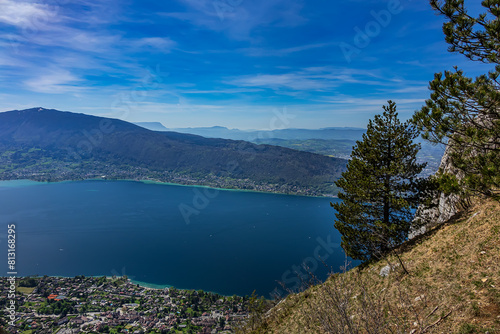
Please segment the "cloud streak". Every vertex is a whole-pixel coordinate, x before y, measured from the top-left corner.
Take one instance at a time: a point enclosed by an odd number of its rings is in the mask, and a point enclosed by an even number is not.
[[[56,15],[54,11],[50,6],[43,4],[19,1],[7,0],[3,0],[0,4],[0,22],[6,24],[25,29],[34,29],[36,24],[38,25],[51,19],[55,19]]]
[[[222,31],[232,38],[238,40],[248,40],[252,39],[252,34],[257,28],[269,27],[282,28],[299,26],[307,22],[307,19],[300,14],[303,7],[302,1],[292,0],[265,0],[243,1],[217,1],[195,0],[178,0],[187,10],[183,12],[164,12],[162,15],[180,20],[186,21],[193,25],[216,31]]]
[[[77,92],[82,90],[82,87],[78,86],[78,83],[82,80],[77,77],[66,70],[62,69],[52,69],[34,78],[24,81],[24,83],[28,89],[34,92],[46,93],[55,94],[59,94],[71,92]]]
[[[348,68],[318,67],[310,67],[299,71],[295,71],[281,74],[260,74],[243,76],[224,81],[225,83],[236,86],[251,87],[257,87],[277,90],[282,89],[288,89],[298,91],[307,91],[330,90],[345,84],[375,85],[384,86],[393,80],[387,78],[383,78],[374,71],[364,71]]]

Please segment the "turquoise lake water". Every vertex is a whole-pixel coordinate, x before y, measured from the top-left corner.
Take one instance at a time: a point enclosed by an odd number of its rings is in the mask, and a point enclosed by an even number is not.
[[[183,289],[201,289],[228,295],[249,295],[254,291],[270,299],[274,293],[283,294],[285,289],[294,290],[299,287],[301,279],[307,280],[303,265],[320,278],[324,279],[328,271],[324,264],[336,271],[344,264],[345,256],[340,246],[340,235],[333,227],[335,212],[329,203],[338,199],[309,197],[211,189],[202,187],[182,186],[126,181],[95,181],[40,183],[28,181],[0,181],[0,244],[7,259],[7,224],[16,224],[17,275],[85,276],[126,275],[135,281],[156,286],[172,286]],[[1,275],[5,276],[8,270],[6,261]]]

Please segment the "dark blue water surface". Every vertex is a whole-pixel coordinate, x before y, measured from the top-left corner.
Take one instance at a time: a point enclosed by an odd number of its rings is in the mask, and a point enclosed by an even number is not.
[[[184,289],[201,289],[228,295],[248,295],[254,290],[268,298],[272,292],[284,292],[278,281],[284,283],[287,289],[297,289],[303,262],[320,278],[325,278],[326,270],[320,259],[337,272],[344,263],[344,254],[340,246],[340,235],[333,227],[335,213],[328,203],[333,199],[208,189],[208,188],[145,183],[130,181],[82,181],[55,183],[37,183],[26,181],[2,181],[0,187],[0,244],[7,259],[7,225],[14,223],[16,227],[17,270],[20,275],[85,276],[126,275],[136,281],[159,285],[169,285]]]

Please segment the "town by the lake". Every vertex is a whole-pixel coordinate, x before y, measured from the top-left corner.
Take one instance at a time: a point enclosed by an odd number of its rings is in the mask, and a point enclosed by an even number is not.
[[[0,322],[12,334],[56,333],[61,334],[86,333],[233,333],[235,328],[249,317],[249,306],[257,297],[223,296],[216,293],[192,290],[182,290],[171,287],[160,289],[148,288],[132,282],[126,277],[92,277],[78,276],[71,278],[43,276],[44,277],[27,277],[15,280],[15,298],[11,298],[11,281],[4,276],[0,281]]]

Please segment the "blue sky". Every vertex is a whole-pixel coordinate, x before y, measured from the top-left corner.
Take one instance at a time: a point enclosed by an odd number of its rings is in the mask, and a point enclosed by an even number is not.
[[[335,126],[365,127],[369,119],[382,110],[382,105],[390,98],[397,103],[401,118],[406,119],[429,97],[428,84],[434,74],[457,65],[472,76],[485,72],[487,66],[467,61],[463,56],[449,53],[441,29],[443,19],[435,14],[425,0],[360,0],[338,1],[314,0],[121,0],[60,0],[40,1],[2,0],[0,4],[0,111],[39,106],[135,121],[159,121],[168,127],[209,126],[218,125],[241,129],[316,128]]]

